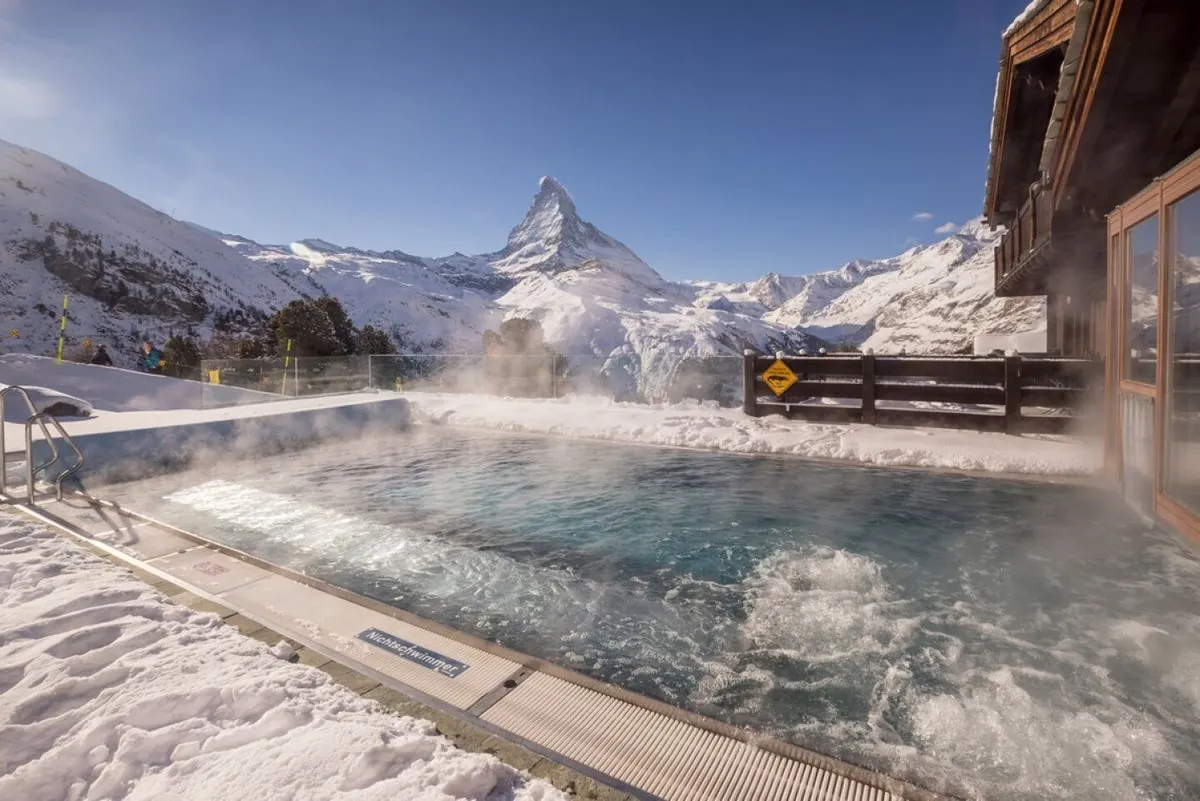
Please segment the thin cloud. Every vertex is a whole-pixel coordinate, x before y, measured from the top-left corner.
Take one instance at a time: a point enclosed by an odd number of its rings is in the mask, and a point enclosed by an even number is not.
[[[34,120],[45,120],[55,118],[62,106],[60,95],[50,83],[41,80],[0,74],[0,110],[0,118]]]
[[[955,222],[948,222],[934,229],[935,234],[944,235],[954,233],[959,227]]]
[[[919,212],[913,215],[912,220],[918,222],[927,222],[933,219],[935,217],[931,212]]]

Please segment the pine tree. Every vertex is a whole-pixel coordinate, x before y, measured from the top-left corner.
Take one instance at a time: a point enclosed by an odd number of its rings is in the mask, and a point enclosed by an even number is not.
[[[357,351],[360,355],[387,355],[394,354],[398,351],[387,333],[371,325],[365,325],[358,334]]]
[[[273,326],[277,354],[283,354],[286,350],[286,342],[292,342],[291,355],[297,357],[325,357],[341,355],[344,349],[337,335],[332,322],[323,308],[312,301],[293,300],[277,313]]]
[[[358,343],[358,332],[338,299],[332,296],[323,296],[313,301],[315,306],[325,312],[331,322],[335,336],[342,347],[341,352],[348,355],[355,354]]]

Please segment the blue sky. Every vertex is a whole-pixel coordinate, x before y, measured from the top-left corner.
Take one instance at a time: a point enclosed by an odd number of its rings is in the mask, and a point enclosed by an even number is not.
[[[507,2],[368,0],[0,0],[0,137],[47,152],[179,218],[275,244],[310,236],[372,249],[398,248],[425,256],[498,250],[527,208],[541,175],[554,175],[571,191],[583,216],[627,244],[668,278],[752,279],[770,270],[794,274],[833,268],[852,258],[880,258],[937,238],[936,227],[980,214],[1000,34],[1027,0],[841,0],[837,3],[514,0]]]

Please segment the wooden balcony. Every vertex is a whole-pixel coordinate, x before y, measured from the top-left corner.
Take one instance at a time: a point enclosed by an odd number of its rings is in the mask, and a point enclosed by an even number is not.
[[[1047,189],[1035,187],[1016,216],[1011,226],[995,249],[995,295],[1000,296],[1015,296],[1045,294],[1042,277],[1038,274],[1041,261],[1049,247],[1053,212],[1052,193]]]

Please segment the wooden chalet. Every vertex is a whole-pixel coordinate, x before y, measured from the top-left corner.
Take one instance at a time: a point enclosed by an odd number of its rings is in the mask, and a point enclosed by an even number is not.
[[[1044,0],[1032,4],[1003,36],[985,198],[985,219],[1007,230],[995,252],[995,292],[1001,296],[1046,296],[1049,351],[1069,356],[1098,355],[1106,361],[1105,423],[1106,465],[1133,504],[1200,541],[1200,105],[1200,0]]]

